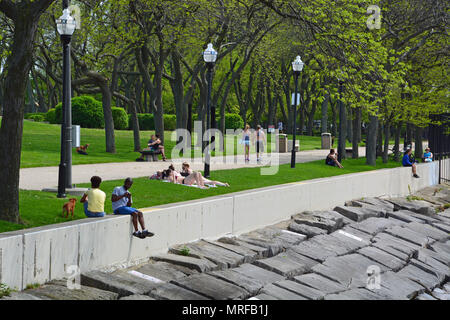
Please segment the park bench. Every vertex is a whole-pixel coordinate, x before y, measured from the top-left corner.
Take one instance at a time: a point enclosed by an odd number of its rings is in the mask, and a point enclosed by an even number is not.
[[[140,152],[144,157],[146,162],[153,161],[157,162],[158,160],[158,155],[162,153],[161,152],[160,150],[151,150],[148,148],[141,150]]]

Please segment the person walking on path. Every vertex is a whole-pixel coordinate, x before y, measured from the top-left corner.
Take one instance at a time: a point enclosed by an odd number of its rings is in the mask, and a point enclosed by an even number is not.
[[[142,212],[135,208],[131,207],[132,203],[132,197],[129,191],[133,183],[132,179],[128,177],[124,180],[124,185],[114,188],[111,199],[112,203],[112,207],[114,214],[119,215],[131,215],[134,228],[135,232],[132,235],[142,239],[146,237],[150,237],[154,235],[154,233],[150,232],[145,228],[145,224]],[[138,220],[141,227],[143,231],[138,231]]]
[[[257,129],[255,133],[256,143],[257,163],[261,161],[261,156],[264,151],[265,139],[265,135],[260,125],[259,126],[258,124]]]
[[[244,145],[245,153],[245,161],[248,162],[250,161],[249,156],[250,158],[250,138],[251,134],[250,131],[250,127],[247,123],[243,132],[242,141]]]
[[[105,216],[104,207],[104,203],[106,198],[106,194],[101,190],[99,189],[102,181],[101,177],[97,176],[93,176],[91,179],[91,187],[82,197],[80,201],[82,203],[84,203],[84,209],[86,217],[101,217]]]
[[[410,156],[411,158],[412,149],[407,149],[403,157],[402,162],[403,166],[406,167],[412,167],[413,177],[418,178],[416,166],[414,162],[412,162]]]

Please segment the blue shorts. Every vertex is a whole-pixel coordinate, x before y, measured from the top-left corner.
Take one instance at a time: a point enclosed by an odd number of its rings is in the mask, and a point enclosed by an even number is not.
[[[84,207],[85,215],[88,217],[104,217],[105,215],[105,213],[103,212],[90,212],[88,209],[88,201],[84,202]]]
[[[121,206],[123,207],[120,207],[115,210],[114,209],[114,214],[119,215],[130,215],[135,212],[140,211],[136,209],[131,207],[125,206]]]

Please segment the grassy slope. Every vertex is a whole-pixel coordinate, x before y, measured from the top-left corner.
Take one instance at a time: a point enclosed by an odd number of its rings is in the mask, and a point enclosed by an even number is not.
[[[233,192],[311,179],[385,168],[399,167],[400,163],[390,162],[384,166],[379,158],[376,167],[365,166],[365,158],[343,160],[345,169],[341,170],[337,168],[326,166],[322,160],[308,163],[298,164],[295,169],[291,169],[289,164],[281,165],[278,174],[271,176],[261,176],[259,168],[245,168],[230,170],[212,171],[212,179],[230,183],[230,188],[221,187],[205,190],[150,180],[146,178],[136,179],[131,191],[133,195],[134,206],[140,208],[208,197]],[[10,231],[25,228],[34,227],[62,222],[67,220],[61,217],[61,207],[67,200],[57,199],[55,194],[46,193],[35,191],[22,191],[20,193],[20,206],[21,216],[26,225],[15,225],[0,220],[0,232]],[[122,185],[122,181],[108,181],[102,183],[101,187],[107,194],[107,200],[105,206],[106,212],[112,212],[110,197],[114,186]],[[80,219],[85,217],[81,203],[77,202],[76,210],[74,219]]]
[[[59,165],[60,159],[60,126],[30,121],[24,121],[24,129],[21,162],[21,168],[49,166],[55,166]],[[127,131],[115,130],[115,137],[117,154],[110,154],[105,152],[105,141],[103,129],[87,129],[81,128],[81,144],[89,143],[88,156],[79,155],[73,150],[72,165],[83,164],[134,161],[140,154],[133,151],[133,131]],[[319,149],[321,144],[321,137],[300,136],[300,151]],[[165,141],[166,155],[170,158],[171,151],[175,144],[171,139],[172,132],[165,132]],[[150,135],[155,132],[149,131],[141,131],[141,146],[145,147]],[[243,154],[244,150],[242,145],[236,144],[239,139],[235,138],[236,143],[235,150],[235,154]],[[253,145],[250,152],[255,153]],[[227,137],[227,139],[233,139],[233,137]]]

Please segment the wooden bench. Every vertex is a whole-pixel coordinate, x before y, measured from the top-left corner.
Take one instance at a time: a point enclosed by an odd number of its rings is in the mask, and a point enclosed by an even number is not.
[[[145,149],[139,152],[144,156],[146,162],[152,161],[157,162],[158,160],[158,155],[161,154],[161,151],[159,150],[154,151],[154,150]]]

